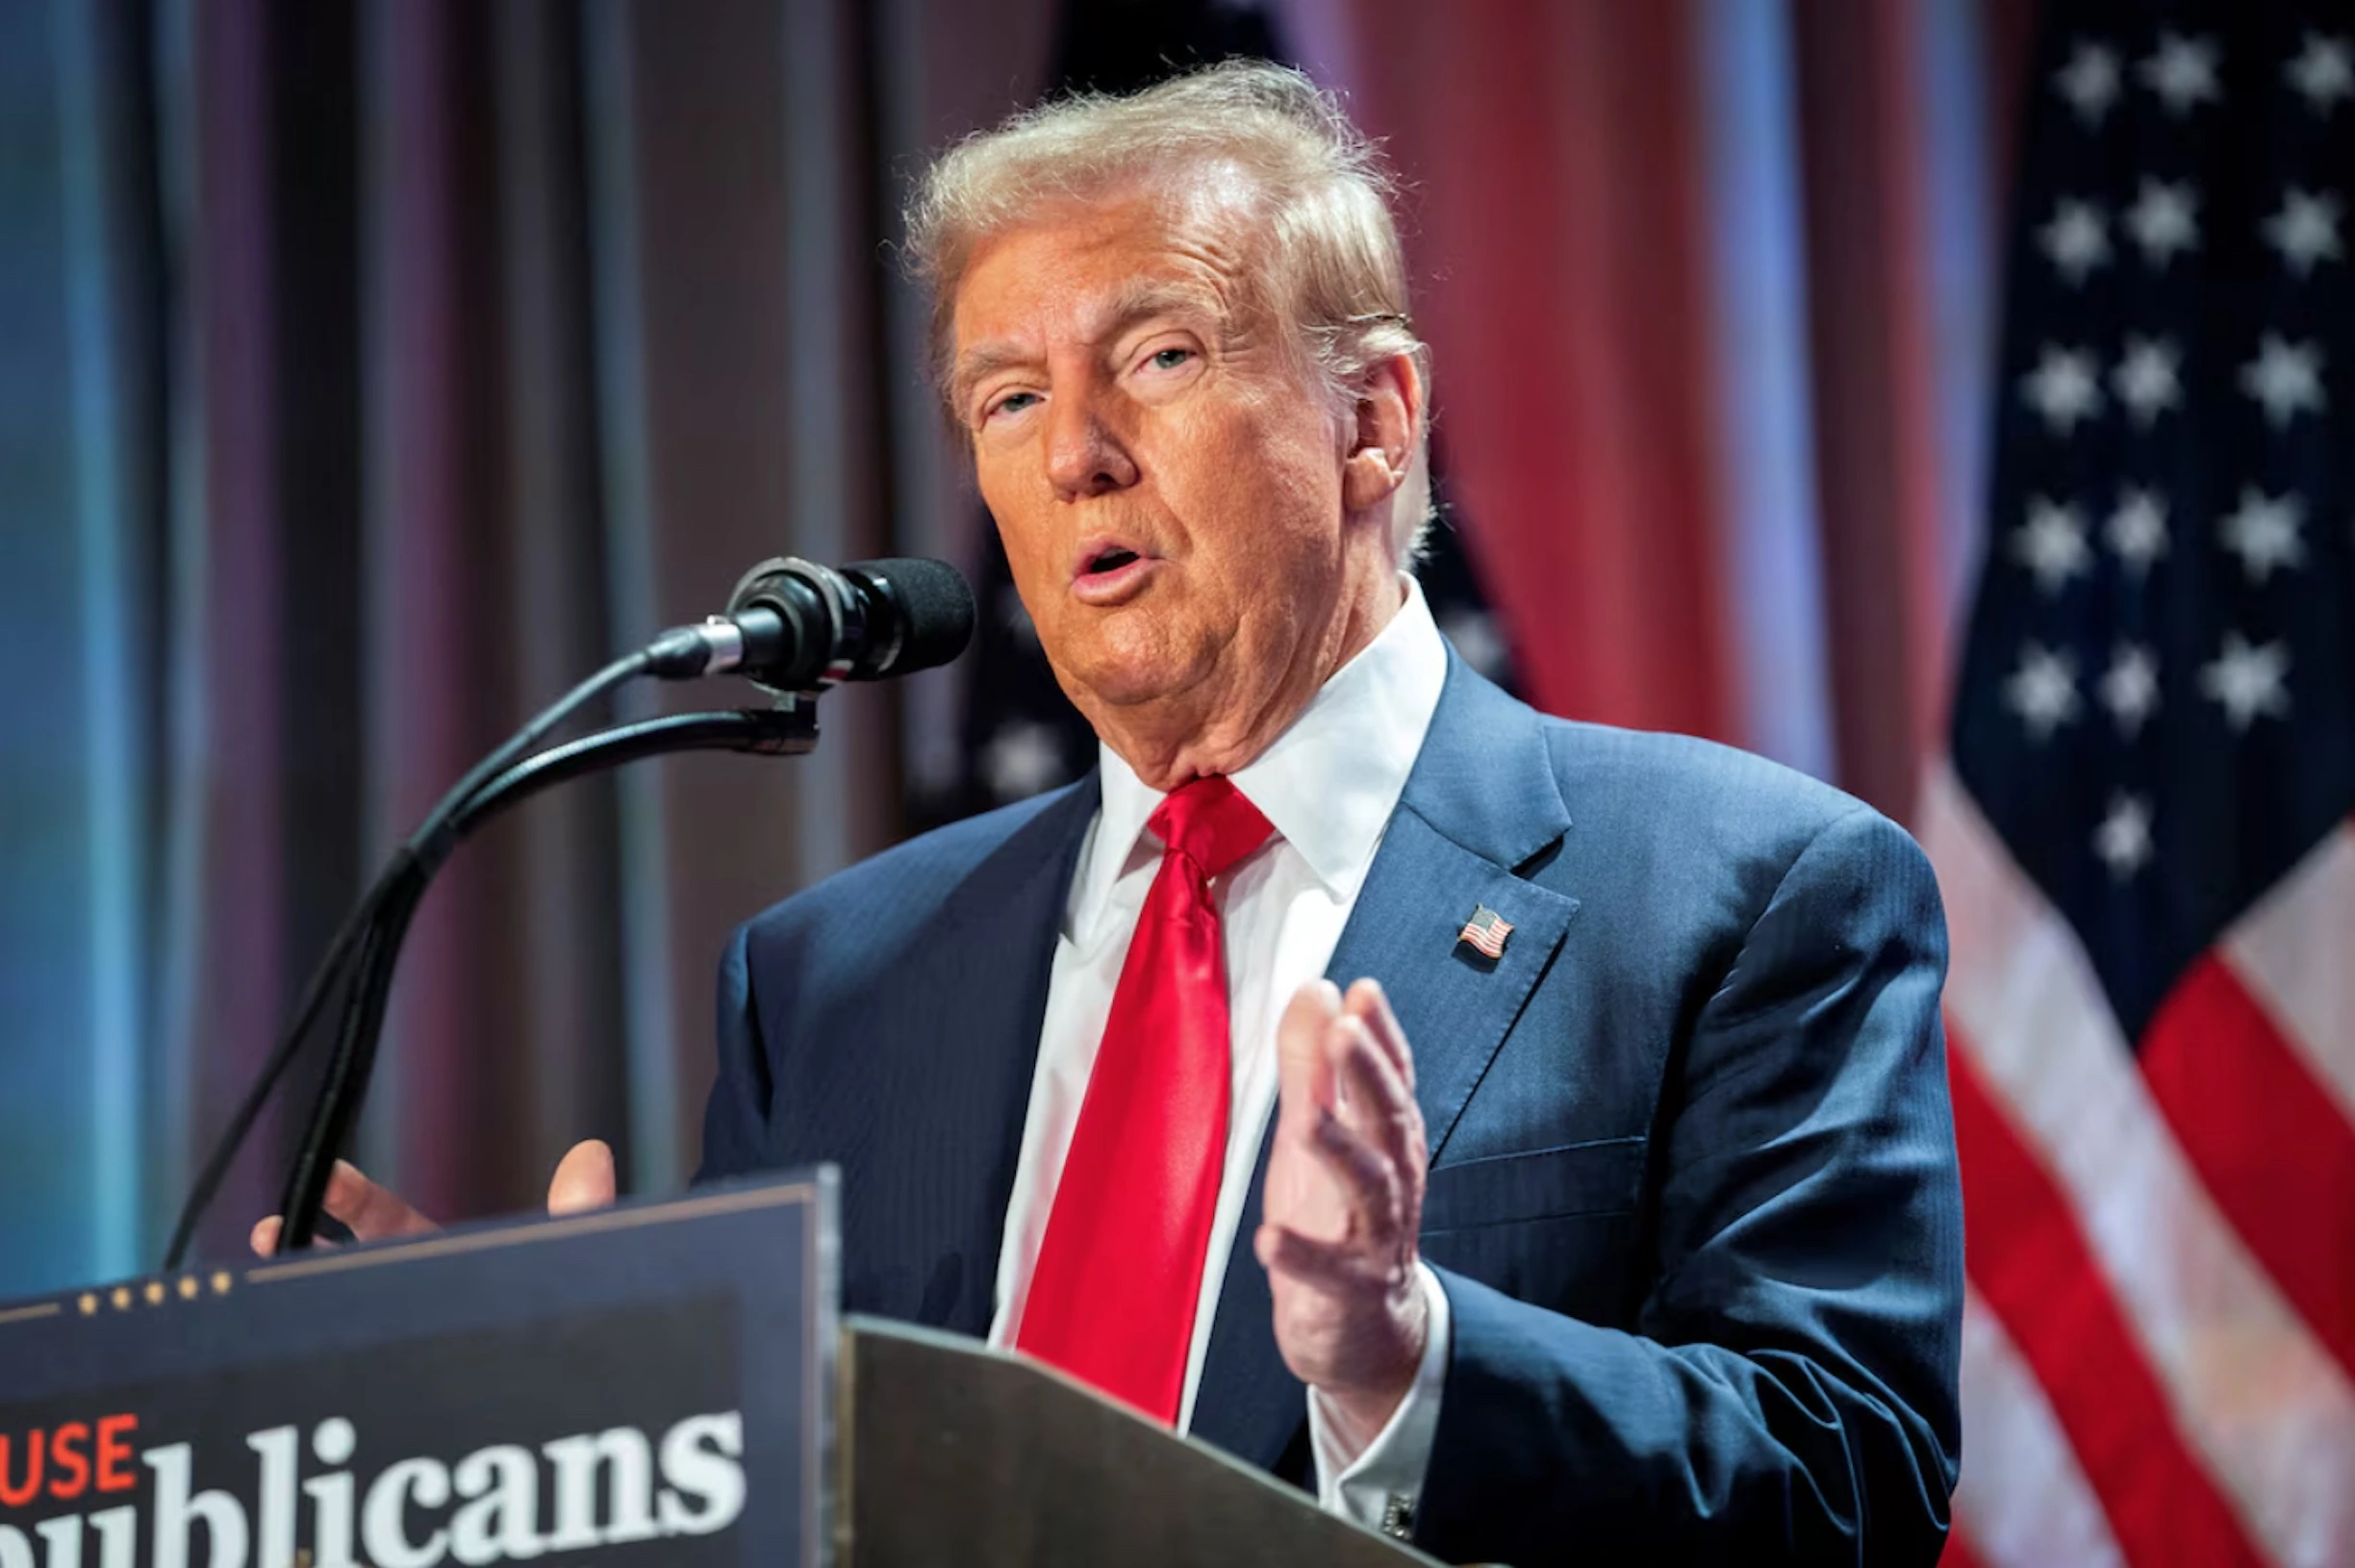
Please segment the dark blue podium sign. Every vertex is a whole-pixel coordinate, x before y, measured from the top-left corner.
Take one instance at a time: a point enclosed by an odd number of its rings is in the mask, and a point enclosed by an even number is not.
[[[0,1308],[0,1568],[440,1568],[443,1564],[815,1565],[827,1558],[836,1290],[834,1170],[560,1219],[465,1227],[418,1239],[215,1267]]]

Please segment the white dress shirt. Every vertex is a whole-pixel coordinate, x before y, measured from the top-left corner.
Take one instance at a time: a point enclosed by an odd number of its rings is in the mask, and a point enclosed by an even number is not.
[[[1446,650],[1418,586],[1402,577],[1406,601],[1372,644],[1329,680],[1298,720],[1231,782],[1273,824],[1272,841],[1217,881],[1229,996],[1232,1075],[1228,1138],[1178,1412],[1178,1430],[1188,1431],[1230,1250],[1252,1240],[1236,1234],[1264,1135],[1278,1101],[1277,1024],[1298,987],[1325,974],[1424,740],[1445,682]],[[1037,1061],[997,1277],[991,1344],[1013,1345],[1063,1167],[1139,912],[1163,852],[1146,823],[1162,799],[1109,747],[1102,748],[1102,805],[1081,851],[1053,961]],[[1449,1326],[1446,1295],[1429,1270],[1418,1266],[1431,1331],[1415,1383],[1384,1429],[1357,1453],[1329,1423],[1314,1389],[1307,1401],[1321,1505],[1375,1529],[1415,1505],[1422,1485],[1448,1364]]]

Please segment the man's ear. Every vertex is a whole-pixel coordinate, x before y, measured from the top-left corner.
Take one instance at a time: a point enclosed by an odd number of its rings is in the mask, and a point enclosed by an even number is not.
[[[1395,493],[1405,481],[1413,458],[1424,412],[1425,388],[1412,357],[1400,353],[1379,362],[1367,369],[1353,409],[1349,448],[1344,459],[1343,500],[1347,512],[1366,512]]]

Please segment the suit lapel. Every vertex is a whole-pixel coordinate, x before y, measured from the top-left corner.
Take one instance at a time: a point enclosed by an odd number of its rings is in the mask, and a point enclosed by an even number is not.
[[[884,1135],[878,1148],[895,1151],[900,1169],[871,1171],[869,1191],[886,1195],[889,1208],[875,1214],[871,1245],[907,1261],[901,1276],[913,1296],[874,1309],[980,1337],[986,1335],[994,1311],[996,1272],[1032,1082],[1052,962],[1076,862],[1100,798],[1093,773],[1018,829],[946,899],[927,940],[926,983],[912,985],[899,1005],[924,1017],[926,1025],[899,1030],[900,1041],[918,1053],[903,1075],[911,1095],[899,1098],[904,1137]]]
[[[1418,1097],[1435,1158],[1492,1057],[1564,938],[1578,901],[1517,877],[1514,872],[1558,841],[1569,822],[1536,714],[1475,674],[1451,653],[1448,682],[1417,762],[1327,972],[1341,987],[1368,974],[1382,983],[1415,1054]],[[1195,1409],[1193,1432],[1245,1459],[1272,1469],[1295,1437],[1304,1416],[1304,1386],[1285,1369],[1273,1337],[1269,1282],[1253,1252],[1273,1125],[1263,1144],[1228,1265]],[[1455,938],[1481,905],[1513,926],[1501,958],[1486,961]]]
[[[1399,814],[1328,973],[1338,985],[1366,974],[1381,982],[1414,1053],[1419,1100],[1433,1159],[1441,1152],[1469,1097],[1564,937],[1577,901],[1528,881],[1448,839],[1418,815]],[[1512,926],[1501,957],[1490,961],[1457,939],[1468,919],[1484,906]]]

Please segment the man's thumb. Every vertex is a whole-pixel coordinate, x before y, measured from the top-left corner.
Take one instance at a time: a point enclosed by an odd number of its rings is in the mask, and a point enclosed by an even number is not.
[[[576,1144],[559,1163],[550,1183],[546,1206],[551,1216],[567,1215],[605,1207],[614,1203],[618,1188],[613,1151],[604,1141],[593,1139]]]

